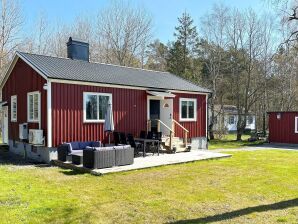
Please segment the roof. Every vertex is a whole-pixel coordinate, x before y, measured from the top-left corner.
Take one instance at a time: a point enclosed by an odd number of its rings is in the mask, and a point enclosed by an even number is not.
[[[17,55],[36,68],[41,73],[48,78],[54,79],[79,81],[86,82],[91,82],[109,84],[141,87],[157,89],[186,91],[210,93],[211,91],[205,88],[201,87],[171,73],[134,68],[100,63],[95,63],[79,60],[73,60],[68,58],[64,58],[18,52]]]
[[[269,111],[267,112],[268,114],[273,113],[298,113],[298,111]]]

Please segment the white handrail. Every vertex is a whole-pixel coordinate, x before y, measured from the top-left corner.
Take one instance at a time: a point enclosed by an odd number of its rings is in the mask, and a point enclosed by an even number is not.
[[[170,131],[174,134],[175,132],[163,122],[161,120],[157,119],[152,119],[148,121],[150,121],[155,120],[159,122],[164,126]]]
[[[180,123],[173,119],[174,124],[175,123],[183,129],[184,131],[189,132],[189,130],[188,130],[180,124]]]

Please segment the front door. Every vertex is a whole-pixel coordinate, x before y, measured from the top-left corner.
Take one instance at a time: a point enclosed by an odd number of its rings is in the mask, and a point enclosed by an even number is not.
[[[3,144],[8,144],[8,106],[3,106],[2,109],[2,138]]]
[[[172,123],[173,105],[173,99],[165,99],[161,101],[161,105],[160,120],[164,122],[169,128],[172,128]],[[161,131],[163,135],[170,135],[170,130],[164,126],[162,124],[161,127]]]
[[[158,131],[157,128],[157,121],[154,119],[160,119],[160,100],[154,100],[150,99],[150,104],[149,106],[150,110],[149,117],[151,121],[152,119],[151,126],[151,131],[157,132]]]

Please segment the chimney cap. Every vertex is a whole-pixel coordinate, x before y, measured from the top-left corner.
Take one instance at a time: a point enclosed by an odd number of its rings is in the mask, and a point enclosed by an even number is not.
[[[69,37],[67,44],[68,45],[69,45],[74,42],[84,44],[89,45],[89,43],[79,38]]]
[[[89,43],[75,38],[69,37],[69,39],[67,43],[67,57],[74,60],[81,60],[89,62]]]

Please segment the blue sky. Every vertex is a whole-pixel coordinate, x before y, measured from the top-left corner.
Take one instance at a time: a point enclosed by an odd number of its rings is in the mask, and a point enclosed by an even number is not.
[[[164,42],[173,39],[174,28],[177,24],[177,17],[181,15],[185,11],[190,13],[196,25],[199,27],[199,21],[212,7],[216,3],[223,3],[228,6],[243,9],[250,7],[260,13],[267,8],[264,0],[225,0],[221,1],[215,0],[130,0],[131,4],[143,7],[152,15],[154,23],[153,36]],[[110,1],[108,0],[32,0],[24,0],[20,2],[24,12],[24,17],[26,20],[27,29],[30,30],[39,14],[42,12],[47,15],[49,22],[54,26],[59,20],[67,24],[72,23],[75,18],[80,15],[84,15],[95,16],[100,9],[108,5]]]

